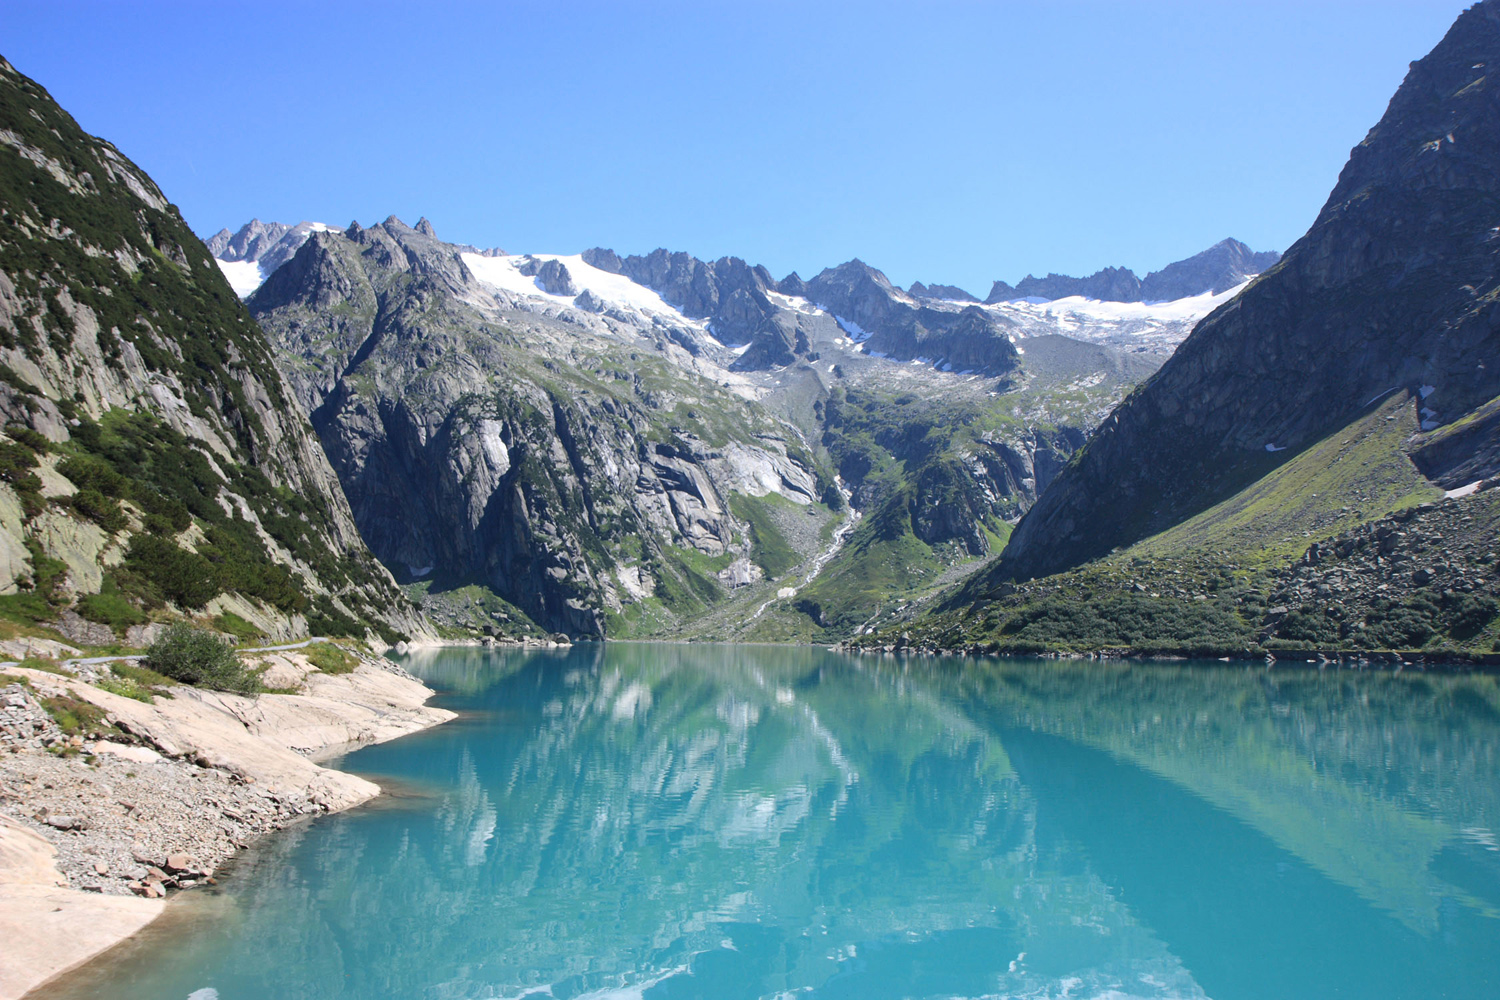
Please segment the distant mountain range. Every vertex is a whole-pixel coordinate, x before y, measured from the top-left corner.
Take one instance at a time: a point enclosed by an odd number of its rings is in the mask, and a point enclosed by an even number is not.
[[[1277,251],[1256,252],[1237,240],[1228,238],[1189,258],[1172,263],[1142,279],[1126,268],[1110,267],[1083,278],[1051,273],[1042,279],[1029,275],[1013,287],[997,279],[985,301],[989,303],[1035,298],[1051,300],[1077,296],[1103,301],[1130,302],[1155,302],[1176,300],[1208,293],[1222,293],[1271,268],[1281,259]]]
[[[1113,302],[1162,302],[1225,292],[1272,267],[1282,255],[1275,251],[1256,252],[1236,239],[1228,238],[1199,253],[1139,278],[1128,268],[1110,267],[1083,278],[1050,273],[1043,279],[1028,275],[1015,286],[996,280],[983,303],[993,304],[1021,299],[1053,300],[1076,297]],[[795,272],[778,283],[764,267],[751,267],[738,258],[724,258],[716,264],[697,262],[688,255],[659,249],[646,256],[619,257],[611,250],[599,248],[584,251],[584,260],[601,269],[626,275],[639,283],[665,292],[690,315],[708,316],[715,312],[721,284],[745,296],[751,286],[804,296],[806,284]],[[243,297],[292,256],[312,232],[334,229],[323,223],[305,221],[294,225],[253,219],[233,233],[226,227],[204,241]],[[955,285],[914,282],[906,292],[912,298],[979,304],[980,298]],[[732,316],[727,321],[726,330],[741,329]],[[479,252],[498,257],[505,251],[493,249]]]

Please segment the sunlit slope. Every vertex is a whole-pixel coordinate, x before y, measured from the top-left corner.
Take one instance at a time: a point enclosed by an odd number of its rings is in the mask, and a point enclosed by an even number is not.
[[[1161,558],[1231,554],[1245,565],[1281,565],[1301,555],[1310,544],[1396,510],[1442,497],[1443,491],[1426,480],[1407,457],[1406,443],[1420,428],[1414,399],[1403,391],[1360,418],[1320,440],[1234,496],[1179,525],[1134,545],[1124,554],[1128,557]]]

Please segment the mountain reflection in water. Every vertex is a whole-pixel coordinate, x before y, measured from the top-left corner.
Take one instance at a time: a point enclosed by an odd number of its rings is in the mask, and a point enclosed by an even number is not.
[[[46,997],[180,998],[209,987],[223,1000],[254,998],[700,997],[727,1000],[805,994],[821,998],[980,997],[1492,997],[1500,994],[1500,691],[1490,675],[1399,675],[1257,667],[859,658],[806,648],[608,644],[552,653],[434,650],[404,661],[462,715],[447,726],[349,755],[343,767],[399,784],[411,796],[316,822],[265,841],[238,865],[217,896],[183,897],[144,939],[44,992]]]

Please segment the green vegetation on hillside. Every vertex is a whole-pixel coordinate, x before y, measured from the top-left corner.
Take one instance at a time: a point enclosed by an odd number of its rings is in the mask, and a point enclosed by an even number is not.
[[[1210,551],[1232,551],[1239,561],[1270,567],[1283,565],[1302,554],[1311,542],[1403,508],[1442,497],[1442,490],[1428,482],[1408,459],[1404,444],[1419,430],[1415,401],[1411,394],[1398,393],[1349,425],[1317,442],[1236,495],[1173,528],[1138,543],[1128,551],[1136,555],[1161,559]]]
[[[1416,428],[1413,400],[1402,394],[1318,442],[1238,494],[1166,532],[1072,571],[979,593],[972,584],[935,613],[902,629],[896,626],[860,641],[869,645],[904,643],[1016,653],[1117,651],[1149,654],[1226,655],[1349,650],[1472,656],[1489,654],[1500,637],[1500,582],[1492,579],[1500,563],[1490,550],[1500,538],[1500,499],[1493,493],[1432,506],[1443,495],[1417,472],[1403,450]]]
[[[803,556],[795,550],[775,521],[778,509],[786,516],[801,516],[801,507],[774,494],[768,494],[762,497],[754,497],[744,494],[730,494],[729,502],[732,514],[748,523],[752,542],[751,559],[772,579],[782,576],[802,561]]]
[[[54,536],[32,526],[45,510],[99,526],[125,558],[104,566],[103,592],[83,595],[76,608],[85,618],[122,630],[171,601],[179,610],[196,611],[221,593],[236,592],[289,616],[303,613],[315,631],[364,636],[372,628],[389,641],[399,637],[385,622],[400,597],[366,551],[338,551],[330,497],[302,466],[299,437],[311,436],[272,361],[270,346],[201,243],[145,174],[105,141],[86,135],[42,88],[6,65],[0,69],[0,122],[9,138],[0,153],[0,270],[9,282],[11,307],[0,329],[0,395],[16,419],[0,441],[0,477],[20,498],[33,568],[28,614],[46,608],[53,618],[64,602]],[[44,497],[38,463],[54,452],[59,472],[78,487],[70,496]],[[346,612],[318,590],[340,593]],[[171,410],[173,427],[157,418]]]

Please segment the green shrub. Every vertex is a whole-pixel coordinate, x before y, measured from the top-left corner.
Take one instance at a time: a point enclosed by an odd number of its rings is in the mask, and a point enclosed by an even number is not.
[[[77,601],[76,610],[80,616],[90,621],[111,626],[117,630],[148,621],[147,616],[124,597],[117,593],[102,592],[82,596]]]
[[[1103,648],[1133,648],[1143,652],[1181,652],[1185,654],[1224,648],[1237,649],[1245,647],[1249,629],[1233,611],[1210,602],[1198,602],[1130,595],[1089,596],[1050,596],[1032,602],[1015,611],[1000,628],[1000,646],[1008,650],[1034,649],[1037,645],[1056,650],[1085,650]]]
[[[213,633],[186,622],[176,622],[171,625],[159,639],[148,648],[144,665],[149,669],[177,681],[197,686],[246,694],[255,693],[259,688],[257,675],[243,664],[230,646]]]
[[[39,541],[34,538],[26,538],[25,544],[31,556],[32,566],[32,590],[50,604],[54,600],[56,586],[67,571],[67,563],[46,554]]]
[[[1473,638],[1486,628],[1500,610],[1500,602],[1488,597],[1465,594],[1457,596],[1453,601],[1450,611],[1450,634],[1455,638],[1460,640]]]
[[[127,480],[105,461],[93,455],[83,454],[67,457],[57,467],[58,471],[82,490],[94,490],[106,496],[117,497],[123,496],[127,488]]]
[[[32,428],[17,424],[13,424],[5,427],[5,433],[17,442],[39,454],[47,454],[52,448],[51,442],[43,435]]]
[[[138,534],[133,537],[125,558],[125,568],[139,575],[159,589],[163,597],[187,608],[201,608],[222,591],[214,565],[202,556],[183,549],[171,540],[144,534]]]
[[[45,508],[45,501],[41,494],[41,481],[32,470],[37,466],[37,457],[31,449],[22,444],[10,442],[0,442],[0,480],[11,485],[21,501],[25,519],[29,521]]]
[[[115,533],[127,527],[128,521],[118,502],[95,489],[83,489],[70,498],[71,507],[81,515],[93,521],[108,532]]]
[[[358,658],[340,647],[330,643],[316,643],[306,648],[305,654],[310,663],[320,671],[329,674],[345,674],[353,671],[359,664]]]
[[[1306,643],[1314,646],[1331,648],[1337,646],[1341,637],[1337,622],[1332,621],[1319,609],[1300,609],[1290,613],[1278,626],[1276,632],[1280,638],[1297,643]]]
[[[1417,594],[1409,598],[1405,604],[1388,603],[1375,606],[1366,617],[1365,642],[1371,649],[1417,649],[1426,644],[1439,630],[1438,619],[1440,612],[1437,602],[1425,594]]]

